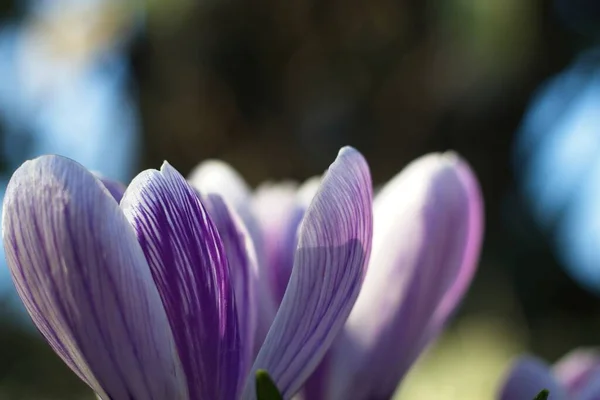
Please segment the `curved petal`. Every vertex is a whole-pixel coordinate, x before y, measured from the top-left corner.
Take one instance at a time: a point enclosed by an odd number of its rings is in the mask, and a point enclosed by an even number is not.
[[[342,327],[359,293],[371,248],[372,230],[372,186],[368,166],[362,155],[352,148],[346,147],[341,150],[335,162],[331,165],[322,182],[321,187],[307,211],[299,231],[299,242],[291,278],[280,308],[252,370],[267,369],[285,399],[292,397],[318,365]],[[245,387],[244,398],[254,398],[254,381],[252,373]]]
[[[142,251],[130,226],[116,203],[93,175],[74,161],[59,156],[45,156],[25,163],[15,172],[8,186],[4,204],[2,232],[8,263],[18,292],[35,324],[53,348],[71,369],[104,399],[186,399],[187,392],[166,315]]]
[[[461,184],[466,196],[466,238],[464,250],[458,271],[454,276],[451,283],[438,306],[428,328],[428,340],[437,335],[460,302],[469,286],[477,269],[483,236],[484,222],[484,209],[482,196],[478,181],[470,167],[456,155],[450,153],[445,155],[450,159],[449,162],[456,162],[454,166],[457,180]],[[441,175],[439,179],[445,179]]]
[[[188,380],[188,389],[191,399],[235,399],[241,372],[241,345],[232,285],[223,245],[217,231],[205,210],[196,192],[174,168],[165,162],[160,171],[152,170],[144,171],[132,181],[121,202],[121,207],[136,233],[149,265],[166,310],[182,365]]]
[[[188,180],[192,186],[203,194],[208,194],[213,193],[218,194],[225,199],[234,208],[245,224],[257,246],[260,246],[262,241],[258,224],[251,208],[251,189],[239,173],[227,163],[217,160],[206,160],[194,168],[190,174]]]
[[[499,400],[510,400],[533,399],[541,390],[546,389],[550,392],[549,400],[566,400],[567,396],[564,390],[558,382],[554,378],[547,364],[537,358],[531,357],[523,357],[514,363],[508,375],[502,384],[499,396]]]
[[[113,198],[118,202],[120,202],[125,192],[126,188],[124,185],[119,182],[107,179],[108,178],[100,178],[100,180],[106,188],[110,193]]]
[[[118,181],[107,178],[98,173],[93,172],[94,176],[100,181],[109,192],[114,199],[119,203],[121,200],[126,189],[125,185]]]
[[[237,215],[221,196],[213,193],[203,197],[203,201],[209,214],[217,229],[222,240],[227,257],[234,290],[239,325],[241,334],[242,354],[242,372],[240,379],[245,378],[255,355],[254,350],[254,339],[256,327],[256,297],[258,270],[254,246],[245,227]]]
[[[330,394],[333,399],[353,399],[386,398],[392,395],[401,379],[427,343],[438,334],[450,312],[454,309],[471,280],[476,265],[481,239],[482,211],[480,195],[474,178],[464,163],[454,154],[432,154],[414,161],[384,187],[375,200],[373,250],[363,288],[342,335],[334,348]]]
[[[295,184],[263,184],[257,190],[253,200],[253,207],[260,226],[263,239],[265,260],[267,267],[269,282],[278,306],[284,295],[291,273],[294,261],[294,254],[297,244],[297,234],[300,223],[304,214],[305,208],[299,205],[297,199],[297,189]]]
[[[251,190],[239,173],[228,164],[219,160],[206,160],[195,167],[188,176],[188,180],[192,186],[203,193],[215,193],[219,194],[229,202],[235,209],[248,208],[248,202],[251,195]]]
[[[253,210],[261,229],[265,260],[268,271],[269,281],[277,307],[281,302],[288,284],[294,261],[294,254],[298,241],[298,229],[305,213],[320,186],[322,176],[316,176],[307,180],[299,187],[293,182],[285,182],[276,184],[266,183],[258,187],[253,198]]]
[[[253,241],[257,257],[259,272],[257,306],[257,325],[255,335],[255,354],[261,346],[274,318],[276,310],[275,298],[269,284],[269,273],[264,248],[264,242],[259,224],[251,207],[251,193],[250,189],[244,180],[231,166],[224,162],[216,160],[207,160],[197,166],[190,174],[189,179],[191,185],[203,194],[219,194],[230,204],[241,218]]]
[[[557,378],[567,389],[574,397],[584,386],[587,386],[592,376],[597,376],[600,372],[600,351],[597,349],[576,349],[566,355],[554,365],[553,370],[554,374]]]

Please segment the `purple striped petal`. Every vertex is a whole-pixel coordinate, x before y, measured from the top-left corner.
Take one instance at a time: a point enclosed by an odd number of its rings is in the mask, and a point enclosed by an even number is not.
[[[386,185],[375,199],[373,251],[363,289],[346,325],[344,333],[335,344],[330,399],[351,399],[388,398],[393,394],[399,382],[427,343],[438,334],[451,311],[455,308],[471,280],[476,264],[481,240],[482,224],[482,208],[480,195],[475,179],[466,165],[454,154],[432,154],[416,160]]]
[[[284,295],[291,274],[294,261],[294,254],[297,244],[297,232],[305,210],[298,202],[296,185],[290,184],[268,184],[258,188],[254,197],[253,207],[261,228],[264,246],[264,252],[269,281],[277,305],[279,305]]]
[[[533,357],[521,357],[512,367],[508,375],[502,385],[499,396],[499,400],[526,400],[533,399],[541,390],[546,389],[550,392],[549,400],[567,400],[567,396],[565,390],[554,377],[549,367],[542,361]]]
[[[258,223],[251,208],[251,192],[250,188],[239,173],[227,163],[217,160],[206,160],[193,169],[188,178],[191,185],[203,194],[207,194],[214,193],[219,195],[227,201],[235,210],[244,222],[253,239],[257,246],[261,245],[262,240]]]
[[[132,229],[114,200],[91,173],[74,161],[59,156],[44,156],[23,164],[14,174],[8,186],[4,203],[2,230],[7,259],[17,290],[35,324],[57,353],[73,371],[104,399],[187,399],[187,391],[166,314],[143,253]]]
[[[258,275],[258,267],[253,243],[245,227],[233,209],[229,207],[223,198],[216,194],[210,194],[203,197],[203,202],[221,237],[227,257],[235,295],[237,313],[241,336],[242,354],[242,373],[239,379],[243,379],[251,366],[255,355],[254,350],[254,339],[256,327],[256,295]],[[244,383],[239,381],[240,386]]]
[[[258,282],[257,325],[255,335],[255,353],[257,353],[273,321],[276,311],[276,305],[269,281],[269,275],[264,248],[264,243],[259,224],[251,207],[251,190],[241,176],[229,164],[216,160],[207,160],[197,166],[191,173],[189,177],[190,184],[202,194],[209,194],[214,193],[219,195],[227,201],[241,218],[251,236],[256,252],[258,264],[259,278]]]
[[[299,232],[299,242],[291,278],[280,308],[252,370],[267,369],[285,399],[292,397],[318,365],[342,327],[359,293],[371,248],[372,228],[372,185],[368,166],[362,155],[352,148],[346,147],[341,150],[335,162],[330,166],[312,203],[306,213]],[[244,398],[254,398],[254,381],[252,373],[244,391]]]
[[[191,400],[210,399],[235,399],[239,388],[242,352],[233,289],[223,245],[217,231],[206,212],[196,192],[174,168],[165,162],[160,171],[150,170],[143,172],[132,181],[121,202],[122,209],[135,230],[164,304],[173,333],[179,356],[188,381],[188,389]]]
[[[596,349],[578,349],[569,353],[556,363],[553,368],[554,374],[557,378],[567,389],[572,396],[576,396],[584,387],[588,386],[590,380],[593,376],[597,376],[600,372],[600,352]]]

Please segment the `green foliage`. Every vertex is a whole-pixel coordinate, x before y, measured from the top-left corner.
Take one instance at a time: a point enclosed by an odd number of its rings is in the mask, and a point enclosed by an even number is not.
[[[283,398],[272,379],[269,375],[266,370],[258,370],[256,373],[256,390],[257,400],[283,400]]]
[[[544,389],[537,395],[536,396],[533,400],[547,400],[549,395],[549,391]]]

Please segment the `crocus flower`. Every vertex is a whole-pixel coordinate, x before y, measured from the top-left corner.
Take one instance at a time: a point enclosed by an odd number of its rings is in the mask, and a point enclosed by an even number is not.
[[[522,356],[513,363],[500,389],[498,399],[503,400],[526,400],[531,399],[544,388],[550,391],[549,400],[600,400],[600,353],[594,349],[577,349],[567,354],[552,367],[538,357],[528,356]]]
[[[254,376],[258,368],[267,370],[286,400],[295,394],[322,359],[350,313],[360,290],[371,248],[372,226],[372,196],[369,169],[363,157],[353,148],[344,148],[326,173],[303,218],[288,287],[256,358],[253,353],[255,296],[257,289],[256,256],[246,228],[228,202],[213,193],[198,193],[166,162],[159,171],[150,169],[137,176],[123,193],[114,185],[112,194],[98,178],[74,161],[58,156],[44,156],[23,164],[10,179],[4,203],[2,230],[7,260],[17,290],[38,329],[61,358],[102,400],[180,400],[251,399],[255,397]]]
[[[261,347],[285,292],[291,273],[294,261],[294,253],[298,240],[297,232],[309,204],[320,186],[321,178],[315,177],[310,179],[300,187],[293,181],[277,184],[266,182],[253,193],[240,174],[225,162],[218,160],[206,160],[193,170],[189,178],[190,183],[198,190],[204,193],[213,193],[222,197],[235,209],[247,228],[257,251],[258,277],[256,298],[257,312],[257,324],[254,347],[256,352]]]
[[[368,272],[358,300],[341,334],[304,389],[304,397],[308,400],[330,399],[339,400],[389,399],[404,375],[425,347],[438,335],[465,292],[474,274],[480,248],[483,224],[481,195],[476,179],[467,164],[454,153],[427,155],[415,161],[383,187],[376,197],[374,205],[374,237]],[[238,207],[253,230],[262,260],[259,270],[264,282],[270,282],[270,289],[275,305],[282,297],[291,272],[291,257],[297,236],[297,230],[310,198],[314,194],[317,180],[312,179],[299,187],[293,183],[261,185],[253,195],[242,179],[227,163],[209,161],[199,165],[189,179],[198,189],[218,192]],[[226,181],[227,185],[215,184]]]

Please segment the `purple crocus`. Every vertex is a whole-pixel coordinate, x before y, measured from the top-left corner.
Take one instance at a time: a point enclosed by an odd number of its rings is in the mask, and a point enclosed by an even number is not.
[[[543,389],[549,390],[549,400],[600,400],[600,352],[595,349],[578,349],[569,353],[552,366],[537,357],[529,356],[522,356],[514,362],[502,384],[498,396],[500,400],[530,400]]]
[[[12,176],[5,196],[2,231],[7,260],[16,288],[36,326],[58,355],[102,400],[177,400],[254,399],[254,372],[261,368],[268,371],[286,400],[296,394],[327,352],[346,321],[359,293],[370,252],[372,233],[372,186],[368,167],[363,157],[353,148],[343,148],[326,173],[302,219],[292,271],[285,294],[256,357],[254,349],[260,283],[257,268],[257,256],[245,225],[226,201],[213,193],[198,193],[167,162],[158,170],[142,171],[123,193],[114,185],[109,192],[104,183],[76,162],[59,156],[44,156],[25,163]]]
[[[344,328],[325,358],[304,387],[303,393],[306,400],[365,400],[390,398],[404,375],[425,347],[439,334],[468,287],[476,268],[483,231],[482,201],[477,181],[468,165],[454,153],[426,155],[413,162],[383,187],[375,197],[373,250],[370,258],[368,271],[360,295]],[[233,203],[253,229],[257,249],[262,252],[259,273],[270,285],[271,301],[277,305],[284,293],[292,270],[292,256],[299,225],[310,199],[316,191],[318,179],[312,179],[300,186],[287,182],[283,184],[262,184],[253,195],[240,176],[226,164],[216,161],[209,161],[200,165],[191,175],[190,182],[202,190],[218,192]],[[226,180],[227,185],[216,185]]]

